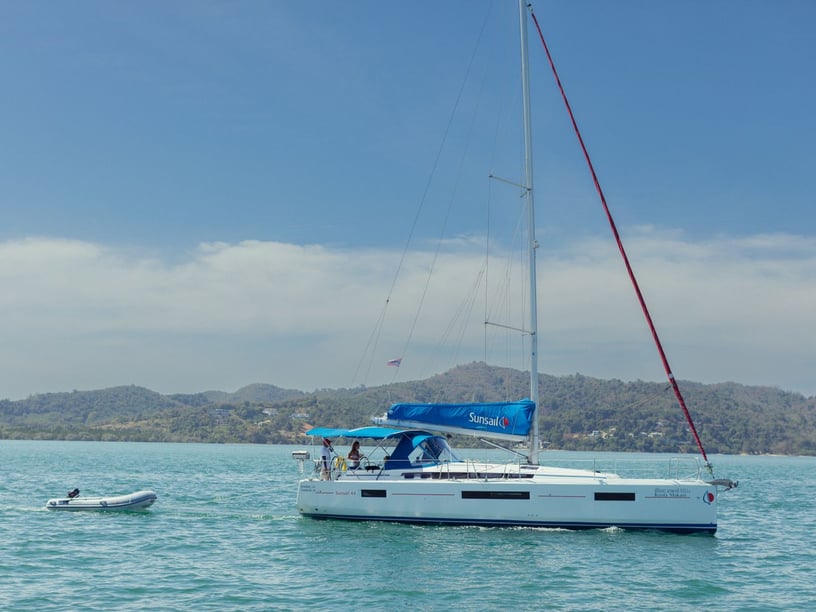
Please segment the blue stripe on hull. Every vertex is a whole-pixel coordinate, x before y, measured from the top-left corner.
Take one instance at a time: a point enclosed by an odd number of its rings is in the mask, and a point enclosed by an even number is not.
[[[420,519],[415,517],[346,516],[342,515],[301,513],[306,517],[320,520],[324,519],[362,521],[375,521],[411,524],[504,527],[522,527],[555,528],[574,530],[601,529],[613,527],[630,530],[652,530],[683,534],[702,533],[712,535],[717,531],[717,524],[664,524],[636,523],[618,524],[583,522],[525,521],[517,520],[507,521],[486,519],[474,520],[465,520],[450,518]]]

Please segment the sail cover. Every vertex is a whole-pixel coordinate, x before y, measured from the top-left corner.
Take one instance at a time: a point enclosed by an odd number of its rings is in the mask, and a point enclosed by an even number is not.
[[[535,411],[535,403],[528,399],[514,402],[477,403],[455,404],[420,404],[398,403],[391,406],[380,424],[397,425],[405,427],[425,428],[455,433],[460,433],[505,439],[522,439],[528,435]]]

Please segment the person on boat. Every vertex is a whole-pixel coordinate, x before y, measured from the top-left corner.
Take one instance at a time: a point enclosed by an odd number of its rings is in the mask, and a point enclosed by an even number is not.
[[[348,469],[358,469],[360,465],[360,461],[362,457],[360,450],[360,445],[359,441],[355,440],[352,445],[352,447],[348,454]]]
[[[330,440],[324,437],[321,452],[321,478],[324,480],[330,480],[330,469],[333,449]]]

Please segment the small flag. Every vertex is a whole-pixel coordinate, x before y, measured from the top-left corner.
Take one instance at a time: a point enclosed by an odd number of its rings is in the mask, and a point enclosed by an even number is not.
[[[390,366],[399,367],[401,363],[401,358],[396,358],[398,359],[392,359],[386,362],[386,365]]]

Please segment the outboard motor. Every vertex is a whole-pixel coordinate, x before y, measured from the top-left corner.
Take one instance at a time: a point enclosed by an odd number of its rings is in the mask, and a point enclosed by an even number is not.
[[[80,491],[78,488],[74,488],[74,489],[70,491],[67,493],[67,497],[71,499],[75,498],[80,495]]]
[[[299,470],[302,475],[304,472],[304,465],[305,461],[309,459],[310,455],[309,451],[303,450],[292,451],[292,457],[295,461],[299,462]]]

